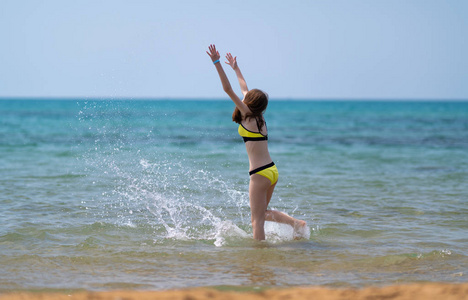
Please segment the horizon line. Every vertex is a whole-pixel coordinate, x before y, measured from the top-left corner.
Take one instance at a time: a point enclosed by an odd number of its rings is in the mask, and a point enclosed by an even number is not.
[[[222,98],[216,97],[136,97],[114,97],[110,96],[106,97],[98,96],[94,97],[68,96],[20,96],[0,96],[0,101],[11,100],[22,101],[20,100],[61,101],[221,101],[230,100],[229,97]],[[369,97],[361,98],[351,97],[347,98],[331,97],[326,98],[284,97],[275,97],[268,99],[272,101],[325,101],[358,101],[369,102],[373,101],[380,102],[438,102],[442,101],[453,102],[467,102],[468,98],[391,98],[373,98]]]

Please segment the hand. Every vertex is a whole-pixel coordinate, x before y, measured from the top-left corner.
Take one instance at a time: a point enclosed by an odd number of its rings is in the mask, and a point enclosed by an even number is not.
[[[232,53],[227,53],[226,55],[226,59],[229,61],[225,62],[225,63],[229,65],[234,69],[238,68],[237,67],[237,63],[236,58],[238,57],[234,57],[230,54]]]
[[[205,52],[209,55],[213,62],[220,59],[220,55],[218,51],[216,49],[215,44],[214,46],[213,44],[209,46],[209,50],[210,52],[207,51]]]

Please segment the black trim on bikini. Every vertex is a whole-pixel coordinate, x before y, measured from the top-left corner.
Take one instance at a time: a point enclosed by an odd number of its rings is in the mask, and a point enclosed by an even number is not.
[[[259,131],[260,132],[255,132],[248,129],[241,123],[239,124],[247,131],[252,133],[256,133],[260,134],[264,137],[266,137],[269,135],[264,135]]]
[[[259,134],[263,136],[261,137],[243,137],[243,139],[244,143],[248,141],[261,141],[268,140],[268,133],[267,135],[263,135],[260,131],[260,128],[258,132],[255,132],[248,129],[241,123],[240,124],[245,130],[249,132]],[[258,122],[256,118],[257,124],[257,128],[258,126]],[[266,127],[266,123],[265,121],[265,125]]]
[[[261,141],[268,140],[268,137],[266,136],[262,136],[264,137],[243,137],[244,143],[248,141]]]
[[[249,175],[252,175],[257,173],[261,171],[274,166],[275,165],[274,162],[272,162],[268,164],[255,169],[251,171],[249,171]]]

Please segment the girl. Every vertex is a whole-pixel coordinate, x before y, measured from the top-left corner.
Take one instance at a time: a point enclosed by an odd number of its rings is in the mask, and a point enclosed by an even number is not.
[[[296,219],[282,212],[267,209],[269,203],[278,180],[278,171],[270,156],[268,149],[268,142],[267,127],[263,115],[268,103],[268,95],[260,90],[257,89],[249,90],[242,74],[237,64],[236,58],[229,53],[225,56],[227,60],[226,64],[230,65],[235,72],[237,76],[243,96],[244,96],[242,101],[233,90],[220,62],[220,56],[214,45],[210,45],[207,53],[212,60],[218,73],[224,90],[236,105],[232,118],[234,122],[239,123],[238,134],[243,137],[249,159],[250,171],[250,178],[249,193],[251,213],[251,218],[254,239],[259,240],[265,240],[264,221],[271,221],[288,224],[294,228],[295,235],[296,239],[302,235],[306,227],[306,222],[301,220]]]

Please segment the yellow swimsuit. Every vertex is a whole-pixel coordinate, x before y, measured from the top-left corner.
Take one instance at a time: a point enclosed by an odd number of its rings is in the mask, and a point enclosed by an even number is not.
[[[276,183],[278,179],[279,174],[277,168],[273,162],[268,164],[260,167],[249,172],[250,176],[254,174],[258,174],[263,176],[269,179],[272,185]],[[243,137],[244,143],[251,141],[261,141],[268,140],[268,135],[264,136],[259,132],[254,132],[246,129],[241,123],[238,128],[238,132],[241,137]]]
[[[244,142],[251,141],[257,141],[268,140],[268,136],[267,135],[265,136],[263,135],[259,132],[254,132],[247,129],[241,124],[240,124],[238,128],[238,132],[241,137],[243,137]]]

